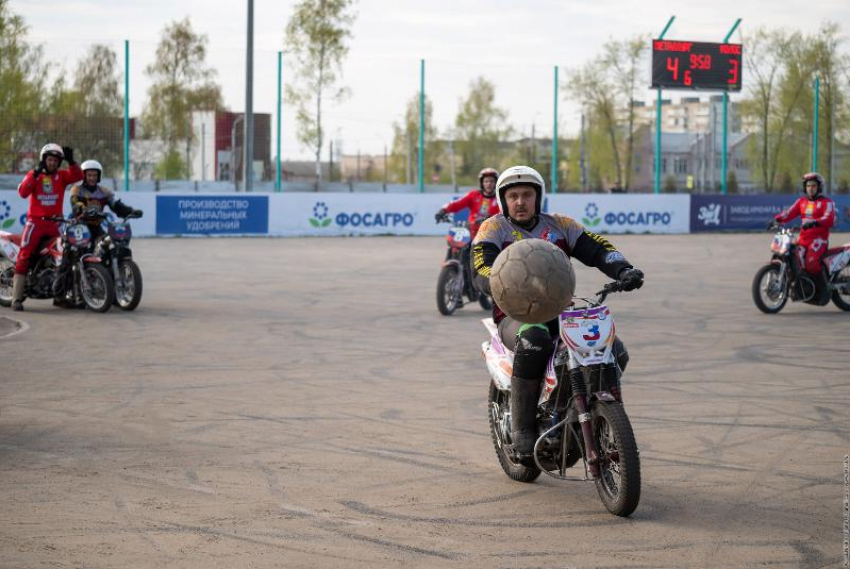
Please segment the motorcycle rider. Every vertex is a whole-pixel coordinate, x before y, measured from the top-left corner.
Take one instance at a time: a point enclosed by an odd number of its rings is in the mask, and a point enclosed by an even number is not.
[[[834,202],[823,194],[825,184],[823,176],[816,172],[809,172],[802,177],[802,188],[804,195],[799,198],[788,208],[776,216],[768,223],[768,228],[772,229],[781,223],[786,223],[798,217],[802,218],[801,230],[799,235],[797,245],[802,248],[803,266],[804,270],[812,276],[822,296],[828,294],[826,278],[821,269],[821,259],[827,250],[830,231],[835,221],[835,207]]]
[[[18,187],[18,192],[21,197],[30,199],[27,220],[22,233],[21,246],[16,262],[13,284],[13,295],[12,310],[17,311],[23,310],[23,302],[30,257],[44,239],[59,237],[57,222],[44,219],[46,217],[63,215],[64,197],[66,187],[82,178],[82,170],[73,159],[73,149],[67,146],[61,147],[54,143],[48,143],[41,149],[39,165],[28,173]],[[60,170],[59,167],[64,158],[68,163],[69,168]]]
[[[504,171],[498,179],[495,191],[500,213],[486,220],[479,230],[472,247],[472,262],[477,286],[490,294],[489,278],[492,266],[501,251],[522,238],[539,238],[547,240],[586,265],[596,267],[610,278],[619,280],[626,291],[642,287],[644,277],[643,272],[633,267],[619,251],[606,239],[587,230],[578,222],[567,216],[543,213],[541,209],[545,192],[545,183],[538,171],[526,166],[515,166]],[[536,409],[547,364],[559,332],[557,318],[545,323],[524,324],[508,316],[494,302],[493,315],[503,344],[515,353],[511,386],[511,418],[515,455],[521,462],[531,457],[536,437]],[[627,351],[618,337],[613,348],[620,368],[624,369],[628,359]]]
[[[70,191],[70,200],[73,216],[82,218],[88,227],[94,240],[102,236],[104,232],[101,224],[102,220],[99,216],[107,205],[117,215],[123,217],[133,216],[142,218],[142,210],[135,209],[116,199],[113,191],[100,185],[103,169],[100,163],[95,160],[87,160],[82,163],[81,168],[83,175],[82,183],[72,187]],[[54,305],[64,306],[68,282],[68,275],[70,267],[67,250],[63,250],[62,260],[56,272],[54,283]]]
[[[495,186],[500,172],[492,168],[483,168],[478,175],[479,183],[479,189],[470,191],[464,196],[443,206],[435,215],[435,221],[440,222],[446,213],[454,213],[469,208],[468,222],[471,235],[473,239],[485,219],[499,212],[495,196]]]

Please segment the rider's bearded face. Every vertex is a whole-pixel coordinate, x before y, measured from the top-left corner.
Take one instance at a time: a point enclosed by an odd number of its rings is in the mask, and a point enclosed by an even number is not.
[[[496,184],[496,179],[491,176],[485,176],[482,181],[483,193],[487,196],[493,196]]]
[[[818,185],[816,181],[812,180],[807,181],[805,187],[807,195],[811,198],[817,193],[818,189]]]
[[[95,170],[86,170],[85,173],[85,180],[86,184],[90,186],[94,186],[98,182],[97,177],[98,179],[98,172]]]
[[[518,222],[525,222],[532,219],[536,213],[536,191],[534,187],[525,185],[520,185],[509,188],[505,193],[505,200],[508,210],[509,217]]]
[[[45,157],[45,166],[48,173],[54,173],[58,168],[60,161],[56,156],[49,155]]]

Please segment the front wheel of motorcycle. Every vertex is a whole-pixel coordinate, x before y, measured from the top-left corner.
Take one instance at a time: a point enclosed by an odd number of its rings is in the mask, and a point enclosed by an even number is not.
[[[14,265],[6,261],[0,263],[0,305],[7,307],[11,306],[13,294]]]
[[[460,277],[456,265],[445,265],[442,269],[438,278],[436,296],[438,311],[445,316],[451,316],[458,306],[458,299],[454,294],[456,278]]]
[[[755,305],[763,312],[769,314],[775,314],[782,310],[788,299],[788,288],[787,283],[780,287],[780,280],[781,274],[779,265],[772,263],[761,268],[756,274],[753,280],[752,287],[752,294]]]
[[[113,280],[110,274],[102,265],[90,263],[84,267],[87,286],[81,284],[83,300],[87,308],[98,313],[104,313],[110,309],[114,298],[114,285]]]
[[[131,259],[125,259],[118,265],[119,280],[115,282],[115,302],[121,310],[132,311],[139,305],[142,295],[142,290],[143,284],[141,271],[137,264]]]
[[[541,474],[541,470],[535,466],[527,466],[512,460],[508,447],[511,443],[510,434],[510,394],[497,389],[491,380],[488,399],[489,419],[492,438],[498,459],[505,473],[513,480],[526,483],[534,481]]]
[[[608,511],[615,515],[625,517],[634,512],[640,500],[641,482],[639,455],[632,428],[624,409],[620,403],[600,403],[595,405],[591,412],[593,431],[600,462],[600,477],[595,482],[599,496]]]

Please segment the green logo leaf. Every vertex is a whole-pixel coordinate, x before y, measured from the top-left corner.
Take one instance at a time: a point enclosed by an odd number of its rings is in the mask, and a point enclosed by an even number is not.
[[[309,220],[312,226],[317,228],[320,227],[320,222],[317,220],[313,218],[310,218]]]
[[[11,227],[15,223],[16,219],[14,217],[5,221],[2,225],[3,229],[7,229]]]
[[[597,217],[592,221],[591,225],[595,227],[595,226],[599,225],[602,219],[600,218],[602,217]]]
[[[332,221],[331,218],[326,218],[322,223],[322,227],[326,227],[329,226]]]

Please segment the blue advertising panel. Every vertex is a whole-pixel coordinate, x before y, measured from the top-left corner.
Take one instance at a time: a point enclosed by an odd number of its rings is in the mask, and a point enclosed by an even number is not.
[[[691,200],[691,232],[757,230],[764,230],[766,225],[774,216],[793,204],[801,196],[798,194],[776,195],[729,196],[715,195],[692,195]],[[836,204],[836,217],[834,231],[850,231],[850,196],[830,196]]]
[[[191,196],[186,195],[176,196],[161,196],[157,197],[156,234],[167,235],[264,234],[268,234],[268,196],[233,196],[223,195]]]

